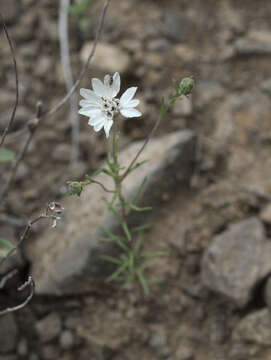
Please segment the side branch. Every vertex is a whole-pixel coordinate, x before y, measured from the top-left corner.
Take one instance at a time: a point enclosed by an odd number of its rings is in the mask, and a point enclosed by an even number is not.
[[[40,101],[37,105],[37,109],[36,118],[33,120],[28,122],[28,129],[29,133],[27,138],[24,144],[23,145],[21,150],[11,167],[8,179],[1,193],[0,198],[0,204],[1,204],[7,195],[10,187],[14,179],[19,165],[28,149],[33,137],[36,130],[40,122],[41,115],[41,111],[42,105]]]
[[[139,157],[154,134],[158,127],[159,126],[164,114],[162,113],[161,112],[151,131],[146,138],[143,144],[137,153],[135,157],[131,162],[128,167],[125,171],[121,176],[121,181],[123,181],[131,169],[135,164]],[[165,111],[166,113],[168,110],[168,106]]]
[[[34,295],[35,285],[33,278],[30,275],[28,279],[25,283],[23,283],[18,289],[18,291],[22,291],[26,288],[28,287],[30,288],[30,292],[26,299],[21,303],[18,305],[13,307],[9,307],[5,309],[0,311],[0,316],[6,315],[7,314],[21,309],[27,305],[29,303],[33,296]]]

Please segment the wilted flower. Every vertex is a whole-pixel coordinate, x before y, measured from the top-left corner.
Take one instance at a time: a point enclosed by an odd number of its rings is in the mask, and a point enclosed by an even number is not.
[[[93,90],[85,89],[80,89],[80,94],[85,99],[80,101],[81,108],[78,113],[89,117],[89,121],[88,124],[94,127],[94,131],[99,132],[103,127],[107,138],[109,138],[109,133],[114,121],[114,114],[119,113],[127,118],[138,117],[142,115],[135,107],[139,104],[139,100],[133,98],[138,87],[132,87],[127,89],[120,98],[116,98],[120,90],[120,75],[116,72],[113,76],[107,75],[104,78],[104,82],[96,78],[92,78],[92,86]]]
[[[61,218],[60,216],[64,209],[61,205],[60,203],[53,201],[48,204],[46,211],[46,217],[48,217],[52,219],[52,227],[55,228],[58,220],[61,220]]]

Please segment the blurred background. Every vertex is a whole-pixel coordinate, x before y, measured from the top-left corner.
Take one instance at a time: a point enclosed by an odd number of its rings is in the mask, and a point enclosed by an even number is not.
[[[167,155],[171,135],[190,130],[195,143],[184,152],[174,174],[168,173],[168,181],[176,175],[175,187],[162,194],[156,217],[157,226],[147,237],[150,249],[158,247],[170,252],[169,258],[157,261],[151,270],[152,275],[159,280],[153,284],[151,295],[146,298],[137,287],[124,291],[104,284],[92,290],[59,296],[51,290],[36,294],[30,304],[21,311],[0,318],[0,360],[30,359],[126,360],[145,359],[190,360],[271,359],[271,323],[268,318],[271,307],[271,251],[270,247],[271,217],[271,120],[271,66],[271,5],[269,0],[112,0],[106,16],[103,31],[95,54],[79,87],[90,88],[92,77],[102,78],[117,71],[121,74],[121,93],[129,86],[138,86],[139,109],[144,115],[140,118],[120,120],[121,149],[126,149],[136,141],[142,141],[153,127],[159,113],[161,98],[174,93],[172,82],[191,75],[196,82],[192,95],[174,104],[163,120],[155,136],[158,151]],[[84,205],[73,199],[68,202],[66,180],[79,180],[96,169],[102,163],[110,146],[102,132],[96,133],[87,125],[87,118],[76,114],[80,96],[78,88],[73,99],[52,116],[41,120],[24,159],[20,163],[16,176],[7,198],[0,208],[0,237],[16,243],[27,221],[37,216],[50,200],[59,200],[68,211],[56,237],[44,222],[33,228],[33,233],[18,253],[1,268],[2,275],[17,266],[20,275],[10,281],[0,295],[0,303],[3,308],[22,300],[14,289],[30,273],[37,274],[36,283],[47,270],[39,267],[40,259],[48,258],[48,265],[58,261],[51,238],[66,241],[64,228],[73,222],[71,233],[74,242],[84,230],[78,219],[91,216],[99,222],[100,211],[90,201]],[[37,101],[42,100],[44,112],[55,106],[68,90],[69,70],[65,56],[65,18],[68,22],[68,45],[70,53],[70,65],[73,81],[77,79],[91,49],[103,4],[102,0],[74,0],[66,7],[57,0],[0,0],[0,10],[14,44],[19,76],[19,103],[13,126],[4,146],[18,154],[28,133],[22,130],[35,115]],[[0,129],[2,133],[9,119],[15,99],[15,77],[9,45],[2,30],[0,58]],[[8,178],[9,163],[0,163],[0,181],[2,189]],[[178,183],[177,172],[187,179]],[[183,159],[190,159],[188,167]]]

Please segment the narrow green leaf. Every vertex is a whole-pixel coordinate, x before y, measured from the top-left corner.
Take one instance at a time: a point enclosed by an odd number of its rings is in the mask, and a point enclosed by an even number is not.
[[[149,230],[153,228],[154,226],[154,224],[147,224],[139,226],[132,228],[132,230],[130,231],[135,232],[147,230]]]
[[[137,257],[139,257],[140,249],[141,251],[142,239],[142,231],[140,231],[138,235],[138,236],[135,246],[134,250],[136,258]]]
[[[149,295],[149,290],[148,286],[147,281],[144,277],[144,275],[143,275],[141,270],[137,270],[136,273],[138,277],[138,279],[144,291],[145,295]]]
[[[13,160],[15,156],[15,153],[13,151],[6,149],[0,149],[0,162],[9,162]]]
[[[176,97],[174,97],[170,99],[169,104],[171,105],[175,103],[178,98]]]
[[[145,184],[146,184],[147,180],[147,176],[146,176],[138,187],[135,193],[135,194],[132,199],[130,203],[133,204],[135,204],[133,203],[137,200],[141,193]]]
[[[110,256],[104,255],[99,256],[102,258],[100,259],[102,259],[109,262],[120,265],[122,264],[122,261],[120,259],[114,258]]]
[[[9,251],[10,251],[15,248],[14,247],[13,244],[6,240],[2,238],[0,238],[0,257],[5,257]]]
[[[176,80],[173,80],[173,85],[175,89],[177,94],[179,94],[180,91],[179,86]]]
[[[163,117],[165,113],[165,99],[163,95],[162,97],[160,111],[160,116]]]
[[[109,239],[104,241],[110,242],[108,241],[110,241],[115,243],[121,247],[124,251],[127,251],[128,248],[124,243],[123,239],[116,235],[115,235],[107,229],[103,227],[102,226],[102,230],[106,233],[107,236],[108,234]]]
[[[113,160],[111,155],[110,152],[108,152],[106,161],[109,167],[113,174],[114,172],[115,174],[115,170]]]
[[[132,172],[142,165],[148,162],[150,160],[143,160],[143,161],[136,163],[129,171],[126,176],[128,176],[128,174],[132,173]]]
[[[126,262],[124,263],[118,267],[118,269],[111,274],[107,279],[108,283],[109,282],[116,279],[121,273],[125,271],[128,266],[128,262]]]
[[[139,207],[135,205],[131,204],[130,205],[130,209],[131,207],[134,211],[141,212],[148,211],[152,210],[152,207]]]
[[[130,252],[129,256],[129,260],[128,262],[130,271],[133,272],[134,264],[134,256],[133,252]]]
[[[133,240],[132,239],[131,234],[129,230],[126,222],[121,221],[121,225],[126,236],[129,241]]]

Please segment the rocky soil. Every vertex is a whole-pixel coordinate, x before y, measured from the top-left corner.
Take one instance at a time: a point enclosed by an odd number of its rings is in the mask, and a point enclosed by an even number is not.
[[[2,275],[15,266],[19,268],[19,275],[8,283],[0,297],[1,308],[22,300],[14,289],[31,273],[36,279],[37,293],[29,305],[21,311],[0,318],[0,360],[48,360],[52,359],[143,360],[161,359],[174,360],[265,360],[271,358],[271,159],[270,155],[271,133],[271,66],[271,7],[268,0],[248,1],[182,0],[113,0],[107,17],[103,35],[95,57],[81,86],[89,87],[91,77],[103,77],[105,73],[119,71],[122,78],[122,88],[138,85],[142,118],[126,120],[120,123],[122,131],[121,147],[124,159],[131,155],[152,127],[158,115],[161,96],[172,93],[172,81],[192,74],[197,85],[192,96],[176,104],[164,120],[146,154],[152,154],[151,164],[142,170],[150,179],[146,195],[155,205],[155,227],[143,239],[147,250],[167,250],[170,256],[153,262],[147,274],[156,280],[151,287],[151,295],[147,298],[136,285],[124,291],[103,281],[107,271],[102,264],[94,262],[92,249],[97,249],[96,232],[100,225],[112,222],[99,204],[100,193],[95,186],[88,188],[80,200],[67,197],[66,179],[82,179],[85,173],[90,173],[102,163],[109,146],[102,133],[94,133],[81,116],[80,158],[75,167],[70,167],[71,145],[71,130],[68,105],[40,125],[25,159],[20,165],[14,185],[1,212],[0,236],[17,242],[26,221],[37,216],[49,200],[59,200],[65,206],[65,215],[56,230],[44,223],[37,225],[22,249],[2,270]],[[20,102],[13,131],[21,129],[34,114],[37,101],[42,99],[45,109],[51,107],[66,93],[59,52],[58,29],[58,2],[51,0],[10,0],[1,3],[0,8],[15,44],[19,73]],[[102,5],[100,1],[89,8],[87,31],[79,30],[77,18],[70,16],[70,31],[73,74],[77,77],[93,40],[99,12]],[[0,60],[2,86],[0,90],[1,131],[8,119],[15,95],[14,76],[8,45],[2,33]],[[25,138],[24,134],[17,138],[9,137],[6,146],[18,152]],[[8,166],[1,165],[0,182],[5,184]],[[137,179],[126,184],[127,194],[133,191]]]

